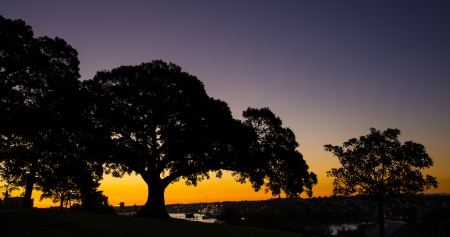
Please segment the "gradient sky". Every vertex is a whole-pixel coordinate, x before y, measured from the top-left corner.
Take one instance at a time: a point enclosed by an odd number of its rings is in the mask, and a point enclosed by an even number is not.
[[[368,134],[370,126],[382,130],[395,127],[402,131],[401,141],[411,140],[423,144],[435,162],[434,166],[425,172],[437,177],[440,187],[430,192],[450,192],[450,124],[450,1],[280,1],[51,1],[15,1],[0,1],[0,14],[6,18],[23,20],[32,27],[36,36],[61,37],[79,52],[81,80],[90,79],[100,70],[109,70],[122,65],[135,65],[157,59],[174,62],[203,82],[209,95],[227,102],[235,118],[241,118],[242,111],[249,107],[268,107],[283,120],[283,125],[293,130],[300,145],[299,149],[313,172],[318,173],[319,183],[314,189],[315,195],[330,195],[332,191],[332,179],[326,177],[326,171],[339,165],[337,158],[324,151],[323,144],[339,145],[351,138]],[[248,184],[240,185],[227,176],[220,180],[214,178],[195,187],[188,187],[181,183],[171,185],[166,191],[166,203],[184,203],[210,201],[270,199],[264,192],[255,193]],[[133,176],[119,179],[106,176],[100,188],[109,198],[113,206],[124,200],[126,205],[141,204],[146,202],[147,189],[140,177]],[[44,200],[34,206],[49,206],[50,200]],[[39,194],[35,191],[33,196],[37,202]]]

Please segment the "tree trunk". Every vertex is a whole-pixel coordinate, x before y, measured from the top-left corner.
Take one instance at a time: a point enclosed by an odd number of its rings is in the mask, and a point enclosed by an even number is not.
[[[64,195],[61,195],[60,202],[60,209],[62,212],[63,209]]]
[[[383,198],[382,196],[377,198],[378,200],[378,216],[379,226],[379,237],[385,237],[384,224],[384,217],[383,202]]]
[[[24,198],[23,202],[22,207],[32,207],[31,204],[31,200],[32,192],[36,178],[35,178],[37,171],[37,164],[32,164],[31,169],[30,167],[30,172],[27,176],[26,181],[25,191]]]
[[[148,186],[148,197],[147,201],[143,207],[138,211],[136,216],[163,219],[169,219],[171,218],[167,212],[165,208],[164,192],[167,185],[164,184],[160,178],[147,179],[142,175],[144,179]]]

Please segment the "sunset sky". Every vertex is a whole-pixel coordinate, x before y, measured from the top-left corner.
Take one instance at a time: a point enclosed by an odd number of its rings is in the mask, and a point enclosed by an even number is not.
[[[122,65],[135,65],[157,59],[175,63],[188,73],[197,76],[204,84],[209,95],[227,102],[235,118],[241,119],[242,112],[248,107],[269,107],[296,134],[299,148],[311,170],[318,175],[319,183],[314,189],[314,196],[330,195],[332,191],[332,179],[326,177],[326,171],[339,166],[338,159],[323,149],[324,144],[340,145],[351,138],[369,134],[370,126],[380,130],[395,128],[402,130],[401,141],[411,140],[424,145],[436,164],[424,172],[437,177],[440,187],[429,192],[450,192],[450,1],[217,1],[213,0],[197,1],[19,1],[0,1],[0,16],[11,19],[22,19],[33,28],[35,36],[61,37],[79,52],[81,80],[90,79],[100,70],[109,70]],[[171,185],[166,191],[166,203],[181,203],[267,199],[271,197],[263,192],[255,193],[249,184],[238,184],[228,175],[221,179],[213,178],[192,188],[180,183]],[[105,176],[100,188],[108,197],[113,206],[124,200],[125,205],[145,204],[148,190],[139,175],[119,179]],[[50,199],[38,203],[39,193],[34,190],[35,206],[40,207],[51,205]]]

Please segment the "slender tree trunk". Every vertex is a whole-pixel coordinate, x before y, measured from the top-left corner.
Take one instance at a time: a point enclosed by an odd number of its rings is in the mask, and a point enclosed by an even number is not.
[[[63,206],[64,199],[64,195],[61,195],[60,202],[60,210],[62,211],[64,207]]]
[[[136,216],[142,217],[146,217],[162,219],[169,219],[171,218],[167,212],[165,208],[165,201],[164,196],[165,188],[168,186],[164,184],[159,177],[151,179],[147,179],[142,175],[144,179],[148,186],[148,197],[147,201],[143,207],[138,211]]]
[[[22,207],[32,207],[31,204],[31,198],[34,185],[35,181],[36,178],[35,178],[37,171],[37,164],[33,163],[30,169],[30,173],[27,175],[26,182],[24,198],[23,202]]]
[[[379,237],[385,237],[384,224],[384,217],[383,202],[383,198],[382,196],[377,198],[378,200],[378,204],[379,228]]]

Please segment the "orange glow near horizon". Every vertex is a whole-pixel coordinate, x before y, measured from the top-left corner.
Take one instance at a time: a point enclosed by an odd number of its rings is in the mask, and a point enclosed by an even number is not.
[[[174,183],[168,186],[165,192],[165,200],[166,204],[188,203],[229,201],[252,200],[265,200],[272,197],[271,193],[266,193],[262,190],[255,192],[249,183],[243,184],[237,183],[230,174],[225,173],[221,179],[217,178],[212,174],[210,179],[201,182],[196,186],[186,186],[182,179],[180,182]],[[105,179],[100,187],[109,198],[111,204],[122,202],[129,203],[129,205],[142,205],[146,202],[147,196],[147,186],[140,176],[131,175],[123,177],[123,181],[127,180],[133,183],[133,185],[128,185],[124,183],[116,184],[113,177],[105,177]],[[122,196],[122,199],[113,198],[113,196]],[[128,193],[127,197],[123,196]]]
[[[205,180],[199,183],[197,187],[191,186],[186,186],[183,181],[169,185],[165,192],[165,198],[166,204],[182,204],[208,202],[237,201],[250,200],[266,200],[274,197],[270,193],[266,193],[262,190],[255,192],[249,183],[242,184],[235,182],[233,178],[229,173],[225,173],[221,180],[213,176],[209,180]],[[116,178],[106,175],[99,189],[107,196],[111,205],[115,206],[124,201],[126,206],[137,205],[144,205],[147,199],[147,186],[140,176],[133,175],[120,178]],[[325,176],[327,175],[318,175],[319,180],[319,184],[314,187],[314,197],[331,195],[332,191],[332,179]],[[439,184],[439,188],[429,190],[425,193],[450,193],[450,177],[445,177],[445,175],[438,175],[433,172],[425,172],[437,176]],[[39,201],[40,192],[33,190],[34,206],[36,207],[43,208],[51,206],[56,206],[60,203],[52,203],[50,199],[46,199]],[[301,198],[307,198],[306,194],[302,194]]]
[[[207,202],[236,201],[247,200],[266,200],[274,197],[269,193],[265,193],[263,189],[256,193],[249,183],[241,184],[236,182],[229,172],[224,172],[224,176],[220,179],[211,174],[209,180],[205,180],[199,183],[197,187],[191,186],[186,186],[183,180],[168,186],[165,192],[165,200],[166,204],[181,204]],[[132,174],[131,176],[126,175],[122,178],[115,178],[110,175],[105,175],[99,188],[108,198],[111,205],[115,206],[124,201],[126,205],[144,205],[147,199],[147,185],[139,175]],[[314,150],[305,148],[303,154],[310,170],[318,175],[318,183],[313,189],[313,197],[332,195],[332,183],[333,179],[326,176],[326,171],[334,167],[340,167],[338,159],[329,153],[323,153],[319,155],[314,155]],[[428,152],[434,161],[434,165],[429,169],[422,170],[422,174],[429,174],[437,178],[439,185],[438,189],[431,189],[426,191],[426,193],[450,193],[450,173],[447,171],[450,166],[450,161],[445,151],[435,150]],[[42,207],[57,206],[59,203],[54,203],[49,199],[45,199],[39,202],[40,192],[33,190],[34,207]],[[12,192],[12,196],[18,196],[23,190]],[[307,198],[306,194],[302,194],[301,198]],[[309,157],[317,157],[313,159],[306,159]]]

